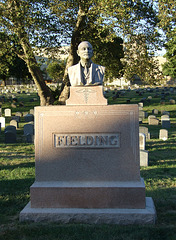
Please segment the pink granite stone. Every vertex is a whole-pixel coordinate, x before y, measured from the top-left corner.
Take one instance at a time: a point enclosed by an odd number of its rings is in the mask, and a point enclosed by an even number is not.
[[[66,101],[66,105],[107,105],[107,100],[103,95],[103,86],[80,86],[78,87],[70,87],[70,98]]]
[[[89,223],[99,221],[103,223],[108,223],[107,218],[114,218],[112,211],[117,212],[116,217],[122,216],[128,223],[128,218],[125,213],[122,213],[125,209],[131,219],[131,209],[135,215],[132,223],[141,216],[138,210],[144,209],[143,214],[147,218],[140,223],[148,222],[148,214],[149,210],[146,204],[145,191],[145,185],[140,176],[139,133],[139,120],[138,105],[107,105],[107,101],[103,96],[103,91],[102,86],[90,87],[74,87],[70,89],[70,97],[67,101],[66,106],[57,106],[35,107],[35,143],[36,179],[30,190],[31,201],[30,205],[21,212],[21,219],[32,220],[34,215],[39,219],[46,218],[45,212],[50,209],[48,219],[59,219],[60,222],[70,221],[70,216],[74,215],[76,221],[80,221],[83,215],[83,209],[87,209],[90,214],[94,219],[85,218]],[[150,218],[150,222],[155,220],[155,210],[153,204]],[[72,209],[70,215],[68,216],[68,209]],[[57,215],[54,214],[52,209],[56,209]],[[119,216],[118,209],[123,209]],[[103,209],[107,209],[107,213],[105,214]],[[71,213],[76,211],[76,215]]]

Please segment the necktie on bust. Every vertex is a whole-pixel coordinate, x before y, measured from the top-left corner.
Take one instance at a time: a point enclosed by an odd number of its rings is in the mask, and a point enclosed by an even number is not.
[[[90,75],[90,71],[91,63],[87,63],[89,64],[81,64],[81,69],[82,79],[83,85],[88,84],[89,83]]]
[[[88,73],[88,66],[86,64],[84,67],[84,71],[85,77]]]

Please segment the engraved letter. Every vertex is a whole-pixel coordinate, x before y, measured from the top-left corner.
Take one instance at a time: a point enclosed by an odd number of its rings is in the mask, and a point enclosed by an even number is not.
[[[83,136],[78,136],[78,146],[83,146],[87,143],[85,143],[85,138],[84,140]]]
[[[117,136],[113,136],[109,137],[109,144],[112,145],[117,145],[118,141],[117,140]],[[116,140],[115,141],[115,139],[116,139]]]
[[[103,136],[105,137],[101,136],[99,137],[100,143],[100,145],[107,145],[108,143],[108,136]]]
[[[58,144],[59,146],[64,145],[65,145],[64,140],[65,137],[63,136],[59,136],[58,139]]]
[[[78,144],[77,139],[78,141],[77,136],[71,136],[70,139],[70,145],[77,145]]]
[[[90,146],[91,145],[92,145],[94,140],[92,136],[86,136],[86,145]]]

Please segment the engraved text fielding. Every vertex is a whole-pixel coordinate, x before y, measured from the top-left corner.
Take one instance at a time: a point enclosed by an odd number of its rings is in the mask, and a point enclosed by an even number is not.
[[[120,140],[119,133],[106,133],[104,134],[54,134],[54,147],[59,148],[65,148],[69,147],[74,148],[76,147],[81,148],[116,148],[120,147]]]

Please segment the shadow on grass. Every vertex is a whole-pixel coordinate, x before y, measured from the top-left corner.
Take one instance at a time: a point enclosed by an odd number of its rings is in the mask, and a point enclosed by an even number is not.
[[[9,240],[16,239],[23,240],[21,239],[30,240],[59,240],[57,239],[64,240],[79,240],[77,239],[86,240],[133,240],[131,239],[138,240],[175,240],[176,230],[172,227],[165,227],[147,226],[149,227],[141,226],[129,226],[107,225],[99,225],[77,224],[64,224],[66,225],[60,224],[21,224],[12,229],[8,229],[8,231],[4,231],[1,236],[4,236],[3,240]]]
[[[33,183],[35,179],[33,178],[24,178],[26,179],[12,180],[7,180],[1,181],[0,198],[0,212],[1,224],[7,222],[11,222],[12,217],[16,215],[19,215],[19,213],[29,201],[30,197],[29,193],[30,187]]]
[[[31,185],[35,180],[35,178],[33,177],[27,177],[23,179],[11,180],[1,180],[1,187],[0,192],[2,195],[9,194],[9,195],[14,194],[19,194],[20,192],[23,193],[24,191],[28,191],[29,193],[29,188]]]
[[[153,180],[156,181],[161,181],[164,187],[164,183],[163,181],[167,179],[171,179],[174,180],[176,171],[174,166],[172,169],[172,167],[168,168],[170,167],[160,167],[162,168],[156,167],[158,168],[151,169],[149,168],[141,169],[141,176],[147,181],[149,179],[153,181]]]

